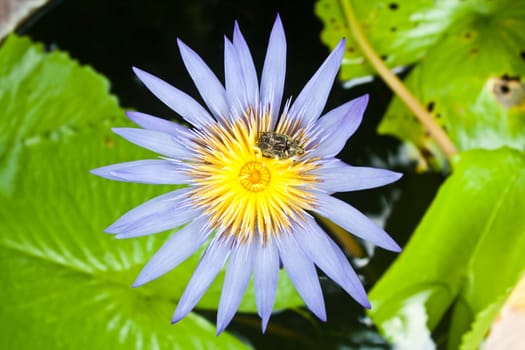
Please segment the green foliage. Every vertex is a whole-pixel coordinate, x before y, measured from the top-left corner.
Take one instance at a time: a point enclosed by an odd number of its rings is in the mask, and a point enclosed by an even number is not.
[[[465,152],[456,159],[452,176],[446,181],[402,254],[370,293],[372,308],[369,315],[391,341],[402,341],[418,338],[426,328],[434,329],[448,308],[452,306],[452,318],[449,331],[448,349],[458,349],[465,333],[472,329],[464,339],[463,349],[477,349],[480,343],[506,297],[525,269],[525,222],[522,218],[525,201],[525,158],[523,153],[507,148],[492,151],[478,150]],[[414,324],[413,320],[417,315],[424,323]]]
[[[173,327],[170,320],[176,304],[199,258],[197,254],[169,274],[146,286],[134,289],[130,287],[141,268],[170,233],[129,240],[116,240],[102,230],[126,211],[154,196],[174,189],[173,187],[113,182],[90,175],[89,170],[99,166],[156,156],[112,135],[109,128],[127,124],[116,99],[108,94],[109,82],[89,68],[81,66],[61,52],[45,53],[41,46],[32,44],[29,40],[11,36],[0,49],[0,204],[0,251],[1,285],[0,326],[2,330],[0,348],[62,349],[227,348],[237,349],[247,347],[227,333],[216,338],[214,326],[194,312]],[[286,278],[280,278],[277,308],[300,305],[301,301]],[[198,307],[216,309],[221,288],[222,274],[202,300]],[[240,309],[251,312],[255,310],[253,292],[251,288]]]
[[[439,28],[430,28],[426,26],[424,20],[420,18],[412,18],[413,13],[424,8],[429,8],[435,3],[431,0],[398,1],[370,0],[356,0],[351,3],[362,26],[366,33],[368,39],[384,60],[387,65],[392,68],[413,63],[422,58],[429,47],[440,33]],[[321,34],[321,40],[331,48],[335,47],[344,36],[347,42],[341,73],[341,78],[345,81],[369,75],[374,75],[375,71],[366,61],[353,37],[349,31],[347,22],[340,3],[347,0],[319,0],[316,5],[316,13],[323,21],[325,26]]]
[[[465,1],[456,0],[403,2],[371,0],[356,0],[351,2],[370,42],[377,52],[386,57],[386,62],[390,67],[415,65],[404,81],[407,86],[432,114],[437,122],[445,129],[459,150],[478,148],[493,149],[504,146],[522,149],[525,145],[525,85],[518,80],[525,76],[525,2],[509,0],[493,1],[487,0]],[[398,98],[394,97],[379,128],[379,132],[394,135],[417,146],[429,160],[439,167],[444,159],[435,143]],[[336,38],[350,36],[339,6],[339,0],[319,0],[317,12],[325,22],[325,29],[322,35],[323,41],[333,48]],[[342,79],[357,78],[367,74],[374,74],[352,42],[348,47],[342,73]]]

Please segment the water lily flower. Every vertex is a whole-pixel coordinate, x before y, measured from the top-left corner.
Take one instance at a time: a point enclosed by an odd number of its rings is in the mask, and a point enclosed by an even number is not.
[[[152,199],[125,214],[105,231],[119,238],[129,238],[156,233],[185,225],[168,239],[141,271],[133,286],[140,286],[170,271],[194,253],[206,242],[210,242],[178,303],[172,321],[177,322],[192,310],[223,267],[227,265],[217,316],[217,333],[222,332],[236,313],[249,280],[253,274],[257,309],[265,331],[274,304],[279,269],[283,267],[308,308],[321,320],[326,320],[325,305],[315,265],[365,307],[369,307],[366,292],[345,255],[317,223],[312,214],[325,217],[354,235],[390,251],[400,251],[399,247],[384,230],[350,205],[332,196],[333,193],[366,189],[381,186],[397,180],[401,175],[388,170],[351,166],[335,158],[360,123],[368,101],[367,95],[352,100],[321,116],[343,57],[345,41],[341,41],[294,100],[287,100],[281,111],[286,59],[286,41],[281,19],[277,17],[271,33],[260,82],[247,44],[236,22],[232,41],[225,38],[225,82],[224,86],[201,58],[179,39],[178,44],[184,63],[207,107],[203,107],[190,96],[158,78],[138,68],[133,68],[136,75],[155,96],[181,116],[191,127],[187,127],[140,112],[127,112],[128,117],[142,128],[117,128],[113,131],[128,141],[163,155],[159,159],[131,161],[95,169],[92,173],[112,180],[153,184],[182,184],[186,186]]]

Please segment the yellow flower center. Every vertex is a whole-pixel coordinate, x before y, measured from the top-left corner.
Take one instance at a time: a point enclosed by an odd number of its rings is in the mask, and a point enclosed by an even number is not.
[[[195,207],[203,210],[210,217],[210,227],[228,235],[233,235],[242,240],[251,240],[258,234],[262,236],[263,242],[273,235],[278,235],[303,217],[304,210],[312,209],[314,198],[310,191],[318,180],[312,172],[318,167],[317,161],[302,157],[283,159],[263,157],[261,150],[256,146],[260,132],[269,130],[269,117],[258,118],[248,111],[243,118],[230,124],[216,124],[200,132],[199,140],[194,140],[197,144],[197,155],[191,165],[189,173],[193,180],[193,185],[190,195]],[[278,130],[285,135],[288,130]]]
[[[271,179],[270,171],[266,167],[264,163],[254,161],[250,161],[242,166],[239,176],[240,182],[243,187],[247,190],[251,192],[259,192],[265,190]]]

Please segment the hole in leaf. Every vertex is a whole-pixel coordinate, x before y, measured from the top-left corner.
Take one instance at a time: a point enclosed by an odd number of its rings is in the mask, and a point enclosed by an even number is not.
[[[427,105],[426,108],[428,112],[432,112],[434,108],[435,104],[435,102],[434,101],[430,101]]]
[[[381,60],[386,61],[388,59],[388,55],[387,55],[384,54],[380,56]]]
[[[399,5],[398,4],[394,2],[395,3],[390,3],[388,6],[390,10],[394,10],[393,11],[398,9],[399,7]]]
[[[521,58],[524,60],[525,60],[525,50],[522,50],[520,53]]]
[[[489,84],[491,84],[491,90],[497,102],[506,108],[510,108],[518,105],[525,101],[525,84],[522,83],[519,76],[514,77],[507,74],[505,74],[500,78],[494,78],[490,79]]]

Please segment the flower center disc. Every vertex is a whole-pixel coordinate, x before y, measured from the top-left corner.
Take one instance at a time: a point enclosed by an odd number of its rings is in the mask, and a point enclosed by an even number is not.
[[[267,167],[262,163],[256,161],[252,161],[243,165],[239,173],[240,182],[243,187],[247,190],[251,192],[259,192],[264,190],[268,185],[271,179],[271,175]]]

